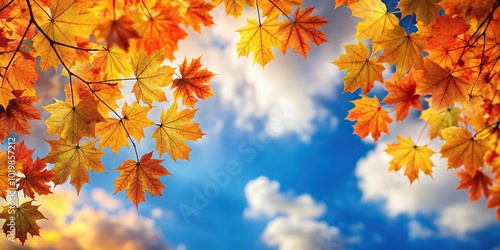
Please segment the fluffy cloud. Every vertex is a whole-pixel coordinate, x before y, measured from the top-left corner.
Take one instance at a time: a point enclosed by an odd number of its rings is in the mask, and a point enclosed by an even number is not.
[[[99,209],[88,205],[88,195],[82,192],[78,197],[73,189],[66,189],[62,186],[55,189],[54,194],[39,197],[37,201],[42,204],[39,209],[48,220],[37,221],[41,228],[40,233],[41,237],[28,238],[23,249],[94,249],[98,250],[113,249],[133,250],[138,249],[153,249],[164,250],[172,248],[165,241],[163,236],[159,234],[154,220],[138,215],[136,208],[120,209],[115,213],[111,212],[119,201],[101,189],[94,189],[89,195],[101,205]],[[4,249],[18,249],[19,242],[13,243],[9,242]]]
[[[317,203],[309,194],[305,194],[297,196],[289,195],[285,195],[279,192],[279,183],[276,181],[271,181],[266,177],[262,176],[248,182],[245,188],[245,194],[249,207],[244,211],[244,215],[248,218],[254,218],[260,215],[263,215],[270,219],[262,235],[263,241],[269,246],[277,246],[282,250],[317,249],[330,249],[340,247],[340,233],[338,228],[329,225],[325,222],[313,219],[323,216],[326,211],[326,207],[322,204]]]
[[[222,109],[231,111],[236,115],[235,124],[242,129],[254,130],[253,121],[258,118],[264,120],[264,130],[271,135],[278,136],[288,133],[296,133],[302,140],[307,141],[315,128],[314,123],[318,121],[329,123],[331,116],[323,106],[313,99],[320,97],[334,98],[334,89],[341,81],[341,75],[336,67],[329,63],[345,51],[340,44],[352,42],[355,31],[354,27],[356,20],[350,16],[349,11],[342,9],[333,15],[333,2],[320,3],[315,14],[325,16],[331,23],[321,29],[327,34],[330,42],[323,44],[309,53],[307,60],[289,50],[285,57],[275,49],[276,59],[263,68],[258,64],[253,64],[253,58],[237,58],[236,45],[240,37],[236,30],[246,25],[245,18],[235,20],[225,14],[222,6],[213,11],[215,25],[209,29],[203,29],[202,35],[192,32],[189,38],[180,43],[180,50],[174,55],[181,61],[185,56],[189,59],[203,55],[202,63],[218,75],[213,80],[217,96],[221,101],[223,105],[214,112],[220,113]],[[286,120],[286,126],[273,127],[273,122],[276,118]],[[254,18],[256,10],[245,10],[243,17]],[[337,36],[332,36],[335,29]]]
[[[271,181],[267,178],[262,176],[249,182],[248,183],[245,188],[245,194],[249,207],[243,214],[247,217],[257,217],[262,214],[270,218],[274,217],[278,214],[281,214],[293,217],[306,218],[315,218],[321,216],[325,213],[326,209],[325,204],[317,204],[309,194],[305,194],[297,196],[287,196],[279,193],[280,184],[276,181]]]
[[[394,135],[410,136],[415,139],[419,136],[420,131],[424,128],[424,124],[416,121],[407,121],[391,127],[392,136],[386,137],[384,141],[379,141],[375,149],[369,152],[366,157],[358,161],[355,174],[358,178],[358,186],[363,193],[362,201],[382,201],[384,209],[388,216],[393,217],[403,213],[415,218],[416,214],[431,216],[435,215],[434,223],[438,230],[434,235],[464,237],[467,233],[479,230],[489,225],[495,221],[495,214],[493,210],[485,208],[485,199],[472,204],[469,200],[465,190],[456,191],[458,180],[455,174],[457,170],[447,170],[446,159],[440,159],[437,153],[431,158],[434,164],[432,177],[420,174],[420,178],[411,185],[406,177],[401,172],[388,172],[388,164],[392,157],[383,152],[388,142],[395,143]],[[425,229],[423,234],[417,224],[409,224],[409,237],[413,238],[429,234]],[[432,142],[430,146],[435,152],[439,151],[439,143]],[[424,136],[418,141],[423,142],[430,140]]]

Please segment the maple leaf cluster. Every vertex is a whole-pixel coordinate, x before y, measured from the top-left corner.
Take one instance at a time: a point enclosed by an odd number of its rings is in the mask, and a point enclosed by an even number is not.
[[[171,174],[162,164],[163,160],[153,158],[154,151],[161,157],[166,153],[175,161],[182,159],[188,161],[191,149],[186,142],[199,140],[204,134],[198,124],[192,122],[197,111],[195,107],[198,101],[214,96],[210,83],[214,74],[202,66],[201,57],[190,60],[186,59],[176,68],[165,65],[164,60],[173,60],[179,41],[187,37],[188,27],[201,33],[201,27],[213,25],[212,16],[208,13],[216,6],[203,0],[178,0],[172,1],[150,0],[138,1],[76,0],[54,1],[38,0],[0,0],[0,142],[13,133],[30,135],[30,121],[43,119],[35,105],[40,100],[34,84],[40,79],[40,72],[53,68],[70,82],[60,82],[64,89],[64,100],[54,96],[54,102],[43,107],[50,115],[44,122],[47,127],[47,134],[57,135],[46,141],[51,148],[45,157],[33,159],[33,151],[27,150],[23,143],[13,145],[16,151],[0,151],[1,169],[0,196],[6,200],[8,187],[14,187],[21,195],[34,199],[36,195],[46,195],[50,193],[50,182],[56,186],[68,182],[79,192],[85,183],[90,183],[89,172],[106,172],[110,169],[102,164],[101,157],[105,155],[104,149],[109,147],[115,156],[121,147],[132,147],[136,159],[126,160],[114,169],[120,173],[114,184],[116,193],[126,190],[126,197],[136,205],[145,200],[145,192],[160,196],[165,187],[159,178]],[[38,235],[39,229],[35,221],[45,217],[29,202],[16,205],[15,215],[10,214],[8,206],[3,209],[0,218],[7,219],[2,228],[7,233],[9,219],[14,216],[17,225],[31,225],[16,228],[16,238],[24,244],[27,234]],[[146,128],[154,131],[150,138],[156,141],[156,150],[141,154],[136,144],[144,137]],[[8,174],[2,162],[8,162],[7,153],[15,155],[16,179],[14,185],[6,179]],[[174,98],[166,107],[162,104],[167,102],[166,91],[171,91]],[[135,100],[131,102],[122,102],[124,96],[131,94]],[[154,112],[161,119],[155,122],[149,118]],[[131,86],[132,93],[123,92],[126,86]],[[177,106],[180,101],[184,108]]]
[[[352,11],[352,15],[362,19],[356,26],[357,44],[345,45],[345,53],[332,63],[347,73],[343,79],[345,92],[353,92],[361,89],[362,97],[351,102],[356,106],[348,112],[347,120],[356,121],[353,132],[363,138],[370,134],[376,142],[383,132],[389,134],[389,126],[392,122],[405,120],[412,108],[421,112],[420,119],[425,121],[428,128],[430,140],[444,140],[438,154],[447,159],[448,169],[458,169],[459,184],[457,189],[468,189],[472,203],[485,196],[488,207],[497,207],[497,216],[500,221],[500,140],[500,88],[499,84],[500,58],[500,0],[475,1],[434,0],[426,1],[400,0],[394,10],[389,10],[381,0],[366,0],[352,1],[336,0],[336,7],[344,4]],[[411,183],[418,178],[420,171],[431,176],[433,164],[431,157],[435,152],[428,147],[430,143],[419,145],[411,138],[397,137],[397,143],[389,143],[385,151],[393,157],[389,164],[389,171],[397,171],[404,167],[404,173]],[[382,84],[387,93],[380,102],[377,96],[368,97],[376,83]],[[385,69],[383,62],[391,65],[395,72],[390,79],[384,79],[382,73]],[[410,23],[401,21],[406,17],[411,19]]]

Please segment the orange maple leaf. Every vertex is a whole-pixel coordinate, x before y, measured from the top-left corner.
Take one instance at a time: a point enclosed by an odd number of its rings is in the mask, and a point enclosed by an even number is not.
[[[350,6],[349,5],[356,2],[356,0],[335,0],[335,5],[334,9],[336,9],[341,6],[345,4],[346,6]]]
[[[126,189],[126,198],[130,199],[135,204],[137,208],[140,202],[145,201],[145,190],[149,191],[152,196],[159,195],[161,198],[162,194],[162,189],[165,187],[159,179],[160,176],[165,176],[170,175],[170,172],[164,167],[161,164],[163,160],[156,159],[152,159],[153,150],[152,151],[142,156],[139,162],[132,160],[125,160],[116,170],[120,172],[119,177],[114,182],[115,194],[125,189]]]
[[[434,165],[430,159],[434,152],[424,145],[420,146],[415,145],[413,141],[410,137],[406,138],[397,135],[398,144],[387,144],[387,148],[383,151],[393,156],[393,158],[389,163],[390,167],[389,170],[398,171],[404,166],[406,166],[404,174],[407,176],[411,183],[419,177],[419,171],[421,170],[427,175],[432,176],[432,166]]]
[[[215,7],[212,3],[208,3],[204,0],[186,0],[187,6],[184,16],[185,17],[182,21],[186,26],[190,26],[196,31],[200,33],[201,31],[201,25],[209,27],[213,24],[212,16],[208,13]]]
[[[32,104],[36,102],[41,98],[33,96],[23,96],[23,90],[15,90],[11,92],[16,98],[10,100],[6,108],[0,105],[0,124],[3,124],[0,127],[0,141],[3,142],[6,137],[14,130],[16,132],[20,134],[29,134],[30,124],[28,123],[28,119],[33,120],[33,119],[40,120],[41,117],[37,110]]]
[[[193,108],[197,100],[195,96],[204,100],[214,95],[210,85],[208,84],[211,79],[214,75],[212,72],[206,69],[201,69],[202,65],[200,61],[201,57],[196,59],[192,59],[188,65],[186,58],[180,66],[180,77],[173,80],[173,85],[172,83],[171,89],[175,89],[173,93],[175,99],[182,98],[182,103],[188,107]]]
[[[484,165],[484,157],[489,148],[489,146],[484,139],[472,136],[470,132],[464,127],[452,127],[441,130],[441,134],[446,143],[441,147],[440,152],[444,158],[448,158],[448,168],[457,168],[464,164],[465,169],[470,175],[474,175],[478,169]]]
[[[468,195],[472,203],[480,199],[483,194],[487,200],[489,196],[489,188],[492,184],[492,179],[488,175],[483,173],[481,170],[477,170],[472,176],[466,170],[462,170],[456,173],[460,180],[457,190],[462,189],[469,189]]]
[[[134,22],[129,16],[122,15],[118,19],[108,20],[107,21],[97,25],[95,29],[95,33],[98,40],[105,39],[108,49],[115,45],[125,50],[129,49],[131,39],[139,38],[139,34],[137,32],[134,28]]]
[[[424,68],[422,77],[419,77],[416,93],[421,95],[428,94],[432,94],[432,100],[431,107],[437,111],[448,108],[456,102],[459,102],[466,105],[468,104],[470,90],[473,84],[464,78],[452,72],[448,69],[444,69],[436,63],[428,59],[424,59]]]
[[[57,185],[65,183],[71,174],[71,179],[70,183],[75,187],[78,194],[84,183],[89,183],[89,177],[88,170],[92,170],[92,172],[106,172],[99,158],[105,154],[102,151],[95,149],[96,141],[87,141],[82,144],[76,143],[62,139],[57,140],[46,140],[51,147],[51,150],[44,159],[47,163],[53,163],[54,167],[52,170],[55,174],[53,181],[55,185]]]
[[[295,53],[301,53],[306,59],[307,53],[311,48],[309,41],[319,46],[323,43],[327,41],[325,34],[318,29],[327,23],[329,23],[319,16],[313,16],[312,13],[315,7],[310,7],[303,10],[303,12],[300,7],[294,12],[294,21],[285,20],[279,29],[279,34],[283,35],[283,44],[281,48],[281,51],[284,55],[289,47],[293,48]]]
[[[358,121],[354,126],[354,133],[358,135],[362,138],[365,138],[370,132],[374,140],[377,141],[380,136],[382,132],[388,134],[388,124],[392,123],[393,120],[389,116],[387,110],[381,107],[379,100],[376,96],[372,98],[362,95],[361,99],[350,101],[356,106],[350,110],[346,119],[350,121]]]
[[[302,0],[260,0],[258,3],[261,10],[262,15],[264,16],[281,15],[279,14],[290,15],[292,12],[292,8],[295,7],[300,7],[302,4]]]
[[[178,112],[178,106],[175,101],[168,109],[165,113],[163,109],[160,118],[160,124],[158,124],[151,137],[156,139],[156,148],[161,156],[167,151],[174,161],[178,159],[183,159],[188,160],[191,149],[189,147],[184,140],[199,140],[204,134],[197,123],[191,123],[197,110],[191,110],[185,109]]]
[[[53,192],[50,191],[50,186],[45,183],[51,182],[55,175],[52,171],[46,169],[46,163],[38,157],[37,157],[34,163],[31,158],[28,158],[26,162],[23,165],[22,173],[25,175],[18,180],[19,185],[18,189],[23,191],[25,195],[33,199],[35,198],[35,192],[40,195],[46,195]]]
[[[344,45],[346,52],[345,54],[341,54],[337,60],[331,63],[337,66],[341,70],[348,70],[347,75],[343,78],[344,84],[344,92],[353,92],[360,87],[365,95],[374,87],[374,81],[383,82],[383,78],[382,73],[385,68],[381,63],[377,62],[377,59],[373,57],[366,46],[360,41],[355,45],[353,44],[348,44]]]
[[[7,71],[0,74],[0,80],[2,83],[2,89],[4,88],[12,90],[24,90],[23,95],[26,96],[36,96],[36,92],[34,82],[39,79],[39,75],[36,69],[36,62],[33,60],[24,59],[23,55],[17,55],[13,60]],[[1,96],[0,98],[0,105],[2,105]]]
[[[167,59],[174,60],[174,51],[176,51],[178,47],[178,42],[186,37],[187,33],[179,25],[182,21],[178,7],[174,7],[169,2],[171,1],[156,1],[156,5],[152,7],[145,7],[147,19],[141,23],[136,28],[141,38],[136,41],[136,49],[139,50],[142,48],[149,54],[162,49],[162,61],[166,57]]]
[[[422,105],[420,101],[419,102],[420,95],[415,93],[417,84],[414,75],[414,71],[412,70],[407,74],[403,78],[399,79],[397,74],[393,74],[392,78],[386,81],[384,85],[385,90],[389,92],[383,100],[383,101],[389,105],[395,105],[396,115],[396,121],[400,121],[405,119],[409,112],[410,107],[422,110]]]
[[[13,216],[10,212],[11,208],[8,206],[3,206],[3,210],[0,214],[0,218],[6,220],[3,225],[3,230],[6,235],[11,234],[9,233],[15,234],[15,238],[19,239],[23,245],[27,238],[28,233],[32,235],[32,236],[39,235],[39,231],[40,227],[36,223],[37,220],[46,219],[40,211],[38,211],[38,206],[33,206],[31,200],[22,204],[17,208],[13,209],[15,213]],[[8,225],[11,221],[11,217],[14,217],[15,228],[13,231],[10,225]]]

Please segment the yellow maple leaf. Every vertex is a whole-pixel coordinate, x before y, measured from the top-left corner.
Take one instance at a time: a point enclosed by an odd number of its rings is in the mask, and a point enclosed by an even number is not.
[[[264,66],[270,61],[274,59],[274,54],[272,50],[273,45],[279,49],[282,45],[280,37],[277,33],[281,24],[278,20],[278,15],[269,16],[262,24],[258,24],[257,20],[247,19],[247,26],[237,30],[240,33],[241,37],[237,44],[237,48],[238,56],[248,56],[250,52],[253,52],[254,58],[253,62],[258,63]]]
[[[92,65],[92,68],[97,68],[102,76],[102,80],[114,80],[119,79],[122,77],[129,78],[132,73],[131,61],[130,56],[123,51],[117,47],[113,47],[109,49],[104,49],[103,51],[99,51],[95,53],[90,57],[90,61]]]
[[[132,57],[132,63],[133,71],[137,79],[132,91],[135,95],[137,101],[141,100],[150,106],[152,106],[153,101],[166,101],[165,92],[159,87],[165,87],[172,83],[172,76],[175,72],[175,70],[168,66],[162,66],[164,59],[162,50],[156,51],[147,56],[145,51],[141,50]]]
[[[392,64],[396,63],[396,73],[403,77],[412,66],[416,69],[421,69],[423,66],[423,59],[422,54],[425,44],[424,37],[415,33],[408,35],[404,29],[399,26],[395,26],[392,30],[385,30],[384,34],[376,38],[372,43],[379,45],[384,49],[382,54],[379,58],[379,61],[388,62]]]
[[[353,16],[361,18],[361,20],[356,26],[357,31],[356,33],[356,37],[362,39],[373,39],[384,33],[384,31],[392,29],[399,24],[399,19],[392,13],[387,12],[387,8],[385,4],[380,0],[360,0],[356,2],[349,5],[348,8],[351,9]]]
[[[91,98],[86,98],[78,103],[75,107],[70,104],[56,99],[55,103],[42,107],[52,115],[44,122],[47,126],[47,133],[59,135],[61,138],[73,143],[77,143],[83,136],[87,136],[93,138],[95,137],[95,124],[104,121],[103,117],[97,110],[98,100]]]
[[[51,148],[51,150],[43,160],[49,163],[53,163],[54,167],[52,170],[55,174],[53,181],[55,185],[64,184],[71,175],[71,179],[70,183],[76,188],[78,194],[83,184],[89,183],[89,177],[88,170],[92,170],[92,173],[97,172],[106,172],[99,158],[105,154],[102,151],[95,149],[96,141],[87,141],[80,145],[79,143],[73,143],[63,139],[57,140],[47,140]]]
[[[425,109],[427,110],[422,111],[420,118],[421,119],[426,121],[429,126],[430,124],[429,135],[432,140],[438,136],[442,138],[440,131],[449,127],[456,127],[461,120],[460,114],[460,110],[455,107],[450,108],[446,109],[436,112],[431,108]]]
[[[353,92],[359,88],[366,94],[373,88],[375,79],[376,80],[383,83],[383,78],[382,73],[385,68],[381,63],[378,63],[376,58],[372,57],[367,48],[360,40],[356,45],[352,44],[348,44],[344,45],[346,52],[345,54],[341,54],[337,60],[331,63],[337,66],[341,70],[348,70],[347,75],[343,78],[344,84],[344,92]]]
[[[156,148],[161,156],[163,153],[168,152],[174,161],[178,159],[183,159],[188,160],[191,149],[189,147],[184,140],[199,140],[204,134],[197,123],[191,123],[197,110],[193,110],[185,109],[178,112],[178,106],[175,101],[168,109],[165,113],[163,109],[160,118],[160,124],[157,124],[158,128],[155,129],[151,138],[156,138]]]
[[[4,106],[3,107],[5,110],[9,104],[10,100],[12,100],[16,98],[13,93],[9,89],[2,87],[0,87],[0,106]]]
[[[407,176],[411,183],[419,177],[419,171],[421,170],[427,175],[432,176],[432,166],[434,165],[430,159],[430,157],[435,153],[425,145],[421,146],[417,146],[410,137],[406,138],[397,135],[398,144],[387,144],[387,147],[384,151],[394,157],[389,163],[390,165],[389,170],[398,171],[404,166],[406,166],[404,173],[405,176]]]
[[[486,153],[490,148],[488,144],[484,139],[472,136],[468,129],[461,127],[451,127],[442,130],[441,134],[446,143],[441,147],[440,152],[444,158],[448,158],[448,168],[457,168],[464,164],[465,169],[470,175],[474,175],[478,169],[484,165],[484,157]]]
[[[79,0],[66,0],[64,1],[51,1],[50,11],[48,12],[44,9],[45,16],[36,19],[37,24],[41,30],[33,37],[34,48],[39,56],[41,56],[40,65],[42,71],[46,70],[53,66],[57,68],[61,61],[68,66],[74,64],[75,58],[77,58],[75,49],[67,46],[77,47],[76,37],[88,39],[93,29],[93,26],[99,23],[99,19],[93,13],[81,10],[91,7],[93,1]],[[32,4],[33,8],[42,8],[41,5]]]
[[[403,17],[411,14],[415,13],[417,21],[421,21],[425,25],[427,25],[434,22],[439,15],[441,8],[438,4],[441,0],[400,0],[397,6],[401,11]]]

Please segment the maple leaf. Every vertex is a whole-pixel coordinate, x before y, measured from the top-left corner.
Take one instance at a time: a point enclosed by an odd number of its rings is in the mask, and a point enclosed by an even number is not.
[[[412,14],[416,14],[417,21],[421,21],[425,25],[427,25],[434,22],[439,15],[441,8],[438,4],[441,0],[400,0],[397,7],[400,8],[403,17]]]
[[[457,127],[459,122],[461,121],[460,113],[460,109],[454,107],[450,107],[450,108],[436,112],[431,108],[424,110],[421,114],[420,119],[425,120],[429,126],[430,124],[429,135],[432,140],[438,136],[442,139],[441,131],[449,127]]]
[[[398,171],[404,166],[406,166],[405,170],[404,175],[407,176],[411,183],[419,177],[419,171],[421,170],[427,175],[432,176],[432,166],[434,165],[430,159],[434,152],[424,145],[422,146],[417,146],[410,137],[406,138],[397,135],[398,144],[387,144],[387,148],[383,151],[393,156],[393,158],[389,163],[390,167],[389,170]]]
[[[116,47],[112,47],[103,51],[99,51],[93,54],[90,58],[90,62],[92,63],[92,67],[100,70],[101,75],[105,75],[104,80],[120,79],[120,75],[121,76],[128,78],[132,73],[132,68],[130,62],[130,57],[122,51]]]
[[[182,21],[178,8],[170,5],[168,1],[156,1],[156,5],[151,8],[145,7],[147,15],[147,20],[139,24],[136,28],[141,38],[136,41],[136,48],[139,49],[143,48],[148,54],[155,53],[162,48],[163,57],[171,60],[175,59],[173,53],[177,50],[179,41],[185,38],[188,34],[179,25]]]
[[[255,6],[255,1],[251,0],[211,0],[211,4],[212,3],[217,6],[224,2],[225,6],[225,11],[227,15],[231,15],[235,18],[238,18],[242,14],[245,5],[254,8]]]
[[[414,75],[414,71],[412,70],[407,74],[403,78],[399,79],[397,74],[393,74],[392,78],[386,81],[384,85],[385,90],[389,92],[382,101],[389,105],[395,105],[396,115],[396,121],[400,121],[405,119],[407,117],[410,107],[413,107],[417,109],[422,109],[422,105],[420,101],[419,102],[420,95],[416,94],[415,92],[417,84]]]
[[[438,111],[444,109],[446,109],[456,102],[459,102],[463,104],[467,104],[472,83],[464,78],[451,72],[449,69],[444,69],[436,63],[430,60],[426,59],[424,61],[424,68],[422,77],[419,77],[416,93],[421,95],[426,94],[432,94],[432,100],[431,107]]]
[[[407,73],[408,69],[413,66],[414,68],[419,69],[423,67],[423,61],[422,52],[425,46],[423,36],[415,33],[408,35],[404,29],[399,26],[395,26],[393,29],[385,31],[383,35],[376,38],[373,43],[380,45],[384,50],[382,54],[379,58],[379,61],[388,62],[392,64],[396,63],[396,72],[401,76]]]
[[[139,38],[139,35],[133,26],[134,22],[129,16],[121,15],[118,19],[108,20],[96,26],[95,31],[96,36],[99,40],[103,39],[106,40],[107,45],[110,49],[115,45],[125,50],[129,49],[131,39]]]
[[[365,138],[370,132],[374,140],[377,141],[380,136],[382,132],[388,134],[388,124],[392,123],[393,120],[388,116],[388,111],[382,108],[378,99],[376,96],[372,98],[362,95],[361,99],[350,101],[356,106],[350,110],[346,119],[350,121],[358,121],[354,126],[354,133],[358,135],[362,138]]]
[[[168,66],[161,66],[164,59],[162,55],[164,53],[160,50],[154,52],[147,56],[142,49],[139,53],[135,53],[132,60],[133,71],[137,79],[136,83],[134,84],[132,92],[135,94],[137,101],[141,100],[150,106],[152,106],[153,101],[166,101],[165,92],[159,87],[165,87],[172,83],[172,76],[175,72],[175,70]]]
[[[174,94],[175,99],[182,98],[182,103],[188,107],[193,108],[197,100],[195,96],[203,100],[215,95],[212,91],[211,86],[207,84],[211,79],[214,75],[212,72],[206,69],[201,69],[202,65],[200,61],[201,57],[196,59],[192,59],[188,65],[186,57],[183,62],[180,66],[180,78],[174,79],[172,84],[171,89],[174,89],[173,96]]]
[[[325,34],[318,29],[327,23],[329,23],[319,16],[313,16],[312,13],[315,7],[310,7],[303,10],[303,12],[300,7],[294,12],[294,21],[284,20],[279,29],[279,33],[283,36],[283,43],[281,49],[281,51],[284,55],[289,47],[293,48],[295,53],[303,54],[304,58],[307,58],[307,53],[311,48],[309,41],[319,46],[323,43],[327,41]]]
[[[448,168],[457,168],[464,164],[465,169],[470,175],[474,175],[478,169],[484,165],[484,157],[489,148],[489,146],[485,140],[481,138],[473,137],[467,129],[463,127],[451,127],[441,130],[441,134],[446,143],[441,146],[440,152],[444,158],[448,158]]]
[[[82,11],[80,10],[90,8],[92,2],[84,0],[69,0],[65,1],[51,1],[50,11],[42,10],[36,10],[45,12],[45,16],[35,19],[40,30],[33,39],[35,51],[41,56],[40,65],[42,71],[46,70],[53,66],[56,68],[62,62],[67,65],[73,65],[76,57],[76,51],[69,47],[59,45],[62,44],[76,47],[76,42],[75,37],[88,38],[92,32],[93,26],[99,23],[99,19],[95,17],[93,13]],[[41,8],[41,6],[33,4],[33,8]]]
[[[4,88],[5,87],[0,87],[0,107],[1,105],[4,109],[7,108],[8,105],[10,101],[16,98],[10,89]]]
[[[106,172],[99,158],[105,154],[102,151],[95,149],[96,141],[87,141],[80,145],[80,143],[75,143],[62,139],[57,140],[46,140],[51,147],[51,151],[42,159],[48,163],[53,163],[55,167],[51,170],[55,175],[53,179],[54,184],[57,185],[65,183],[71,174],[71,179],[70,183],[75,187],[78,194],[83,184],[89,183],[88,169],[92,170],[92,173],[97,172]]]
[[[153,196],[157,195],[161,197],[162,195],[162,189],[165,187],[159,179],[160,176],[166,176],[171,174],[164,166],[160,165],[164,160],[152,159],[153,150],[152,151],[142,156],[139,162],[132,160],[126,160],[115,170],[120,172],[119,177],[114,182],[115,194],[125,189],[126,189],[126,197],[134,203],[138,209],[139,202],[145,201],[145,191],[147,190]]]
[[[191,110],[185,109],[179,112],[177,112],[178,107],[175,101],[168,109],[165,113],[163,109],[160,118],[160,124],[158,124],[151,137],[156,139],[156,148],[161,156],[167,151],[174,161],[178,159],[183,159],[188,160],[191,149],[189,147],[184,140],[199,140],[204,134],[197,123],[191,123],[197,110]]]
[[[3,231],[7,236],[11,231],[15,231],[15,238],[19,239],[23,246],[29,232],[32,236],[39,235],[39,231],[40,227],[36,223],[37,220],[46,219],[42,213],[38,209],[39,206],[33,206],[31,200],[20,205],[18,208],[14,209],[15,213],[13,216],[10,212],[11,210],[9,206],[3,206],[3,210],[0,214],[0,218],[6,220],[3,225]],[[15,230],[11,230],[11,226],[7,224],[11,222],[10,218],[14,216]]]
[[[448,47],[458,42],[458,48],[466,44],[462,39],[458,39],[469,30],[470,26],[471,25],[467,24],[464,18],[460,16],[453,16],[446,14],[441,16],[436,19],[436,22],[428,27],[429,33],[426,38],[427,44],[430,48],[438,48],[441,46]]]
[[[267,16],[278,15],[282,13],[285,15],[290,15],[292,12],[292,8],[297,6],[301,6],[302,4],[302,0],[262,0],[258,2],[260,8],[263,16]]]
[[[346,6],[350,6],[349,5],[356,2],[356,0],[335,0],[335,5],[334,9],[336,9],[341,6],[345,4]]]
[[[486,207],[489,208],[491,208],[498,207],[496,212],[497,218],[497,220],[500,220],[500,185],[496,184],[498,185],[495,185],[489,190],[490,198],[487,203]]]
[[[140,106],[138,102],[134,102],[129,106],[126,101],[122,109],[122,119],[110,118],[106,118],[105,121],[96,125],[97,136],[102,136],[99,146],[99,149],[110,146],[115,156],[121,146],[128,146],[128,134],[139,141],[144,135],[143,128],[155,124],[146,116],[151,109],[151,107],[146,107]]]
[[[346,52],[345,54],[341,54],[337,60],[331,63],[337,66],[341,70],[348,70],[347,75],[343,78],[344,84],[344,92],[353,92],[359,88],[366,94],[373,88],[375,79],[376,80],[383,83],[383,78],[382,73],[385,68],[382,64],[377,62],[377,59],[372,57],[367,48],[360,40],[356,45],[350,44],[344,45]]]
[[[0,74],[1,81],[4,82],[4,87],[11,90],[24,90],[23,95],[26,96],[36,96],[36,91],[33,83],[39,79],[39,75],[36,69],[36,64],[34,60],[30,60],[24,59],[22,55],[17,55],[13,60],[7,71]],[[1,98],[0,99],[0,105],[2,105]]]
[[[185,17],[183,20],[183,24],[192,28],[199,33],[201,32],[201,25],[209,27],[213,24],[212,16],[208,13],[215,7],[212,3],[208,3],[204,0],[186,0],[188,5],[185,13]]]
[[[357,31],[355,36],[360,39],[373,39],[383,34],[386,30],[390,30],[399,24],[399,19],[393,14],[387,12],[387,8],[385,4],[380,0],[360,0],[356,2],[349,5],[348,7],[352,12],[352,16],[361,18],[361,20],[356,26]]]
[[[60,137],[73,143],[77,143],[82,137],[87,136],[95,139],[95,124],[104,121],[104,119],[101,114],[97,111],[97,106],[99,101],[94,98],[87,98],[82,100],[75,106],[65,102],[55,99],[55,103],[42,107],[52,115],[44,122],[47,126],[47,133],[59,135]]]
[[[41,117],[37,110],[32,104],[36,102],[41,98],[33,96],[22,96],[24,90],[15,90],[11,92],[16,98],[10,100],[6,108],[0,105],[0,124],[3,124],[0,128],[0,141],[2,142],[13,130],[20,134],[28,134],[30,129],[30,124],[28,123],[28,119],[34,120],[35,119],[40,120]]]
[[[243,56],[248,56],[250,52],[253,52],[254,58],[253,63],[259,63],[264,67],[268,62],[274,59],[274,54],[272,50],[273,46],[280,48],[282,47],[281,37],[278,33],[282,22],[278,22],[278,15],[268,17],[262,24],[252,19],[247,19],[247,26],[236,31],[240,33],[241,37],[237,44],[238,57]]]
[[[46,163],[38,157],[37,157],[34,163],[31,158],[28,158],[26,162],[23,164],[23,168],[22,172],[24,176],[18,180],[19,185],[18,189],[23,191],[25,195],[33,199],[35,198],[35,192],[40,195],[46,195],[53,192],[50,191],[50,186],[45,183],[51,182],[55,175],[51,170],[45,169]]]
[[[489,196],[489,188],[492,184],[492,180],[488,175],[483,173],[482,171],[478,170],[471,176],[466,170],[462,170],[456,173],[460,180],[457,190],[462,189],[469,189],[468,195],[472,203],[480,199],[482,194],[487,200]]]

